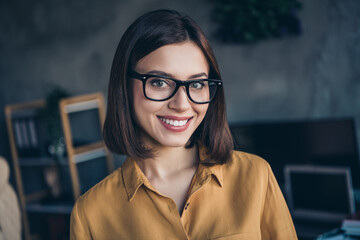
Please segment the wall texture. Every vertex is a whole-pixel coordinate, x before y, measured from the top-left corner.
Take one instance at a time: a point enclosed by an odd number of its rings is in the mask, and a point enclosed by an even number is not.
[[[356,117],[358,136],[360,135],[360,2],[356,0],[302,0],[303,6],[300,16],[304,26],[304,33],[299,37],[289,38],[281,40],[270,40],[247,46],[219,43],[210,35],[215,25],[210,21],[211,0],[194,1],[190,0],[142,0],[74,1],[53,0],[14,1],[6,0],[0,2],[0,110],[7,104],[44,98],[47,92],[56,84],[66,89],[74,95],[101,91],[106,94],[111,63],[118,41],[129,24],[137,17],[147,11],[160,8],[172,8],[186,13],[195,19],[209,38],[220,66],[225,84],[228,116],[229,122],[280,120],[312,118],[324,118],[348,116]],[[9,158],[10,154],[6,130],[4,115],[0,113],[0,154]]]

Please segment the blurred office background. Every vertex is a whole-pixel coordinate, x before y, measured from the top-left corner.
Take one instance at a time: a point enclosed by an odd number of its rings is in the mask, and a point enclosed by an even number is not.
[[[300,36],[281,39],[270,39],[251,45],[226,44],[218,41],[211,36],[215,26],[211,20],[212,2],[204,0],[198,1],[178,1],[174,0],[160,1],[143,0],[123,1],[110,0],[105,2],[93,1],[1,1],[0,27],[0,106],[1,110],[7,104],[44,98],[54,84],[59,85],[74,95],[100,91],[106,94],[111,64],[116,47],[124,31],[135,18],[147,11],[160,8],[172,8],[186,13],[195,19],[208,37],[218,60],[225,85],[228,118],[229,122],[268,120],[283,120],[305,118],[354,117],[360,125],[360,3],[356,0],[337,1],[333,0],[302,0],[303,7],[298,14],[303,26],[303,31]],[[0,149],[1,155],[10,156],[3,113],[0,117],[1,144]]]
[[[4,109],[5,105],[42,99],[56,86],[60,86],[74,96],[97,92],[101,92],[106,96],[110,69],[114,53],[121,36],[129,25],[139,16],[147,11],[163,8],[171,8],[187,14],[197,22],[208,37],[217,58],[223,78],[226,97],[228,120],[231,125],[241,124],[310,121],[328,119],[353,119],[355,142],[360,143],[360,0],[300,0],[302,7],[297,13],[301,26],[301,35],[279,39],[271,38],[251,44],[223,43],[213,35],[216,25],[211,17],[215,1],[205,0],[151,0],[63,1],[59,0],[49,1],[38,0],[28,1],[13,1],[5,0],[0,2],[0,109]],[[0,114],[0,155],[4,156],[11,164],[11,154],[4,114]],[[14,175],[11,171],[11,181],[15,187]]]

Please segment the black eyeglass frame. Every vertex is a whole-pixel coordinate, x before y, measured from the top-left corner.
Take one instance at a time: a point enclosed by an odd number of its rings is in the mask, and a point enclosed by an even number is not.
[[[135,71],[130,71],[129,73],[129,77],[139,80],[143,82],[143,92],[145,97],[150,100],[155,101],[165,101],[172,98],[177,92],[178,90],[181,86],[185,86],[187,97],[193,102],[197,104],[205,104],[209,103],[213,100],[217,93],[218,87],[222,87],[222,82],[221,80],[211,79],[198,79],[183,81],[172,78],[167,76],[163,76],[148,74],[142,74],[138,73]],[[148,97],[145,90],[146,82],[150,77],[157,77],[171,80],[175,82],[176,86],[172,94],[168,97],[164,99],[158,100],[160,99],[155,99]],[[190,95],[189,89],[189,85],[194,82],[198,82],[199,81],[210,81],[215,83],[216,85],[215,93],[211,99],[205,102],[198,102],[193,100]]]

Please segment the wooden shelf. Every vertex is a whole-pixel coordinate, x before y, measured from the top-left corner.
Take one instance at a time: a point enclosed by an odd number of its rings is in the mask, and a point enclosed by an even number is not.
[[[35,166],[51,166],[56,164],[55,159],[54,159],[50,157],[42,157],[40,158],[19,158],[19,166],[30,166],[28,167]],[[68,165],[68,162],[67,158],[60,158],[58,162],[62,165]]]
[[[97,113],[91,115],[97,125],[85,128],[81,131],[94,130],[99,132],[101,137],[101,130],[103,126],[105,117],[105,105],[103,95],[100,93],[67,98],[60,100],[60,111],[62,127],[64,131],[66,150],[67,155],[57,160],[52,157],[46,147],[49,137],[44,125],[44,121],[38,113],[45,108],[45,101],[42,100],[38,101],[7,105],[5,108],[6,120],[15,176],[23,221],[24,239],[31,240],[33,235],[28,217],[28,212],[34,220],[40,215],[54,214],[70,216],[74,202],[82,193],[104,177],[113,171],[113,163],[112,156],[105,146],[102,140],[87,139],[76,142],[85,144],[80,146],[73,144],[72,127],[69,115],[74,116],[80,116],[77,114],[83,112],[86,114],[88,110],[97,111]],[[57,174],[63,191],[63,196],[54,198],[51,193],[51,187],[48,181]],[[77,164],[81,162],[81,168],[85,169],[88,167],[92,169],[97,168],[89,160],[99,160],[93,163],[104,163],[103,158],[106,158],[106,169],[101,166],[96,176],[88,176],[86,170],[78,170]],[[80,180],[85,182],[87,181],[92,183],[81,183]],[[82,124],[82,121],[75,123]],[[51,218],[54,216],[44,216]],[[68,187],[70,184],[72,188]]]
[[[30,213],[37,213],[56,214],[71,214],[72,206],[73,208],[73,203],[55,203],[51,204],[51,203],[44,204],[40,203],[31,203],[26,205],[26,211]]]

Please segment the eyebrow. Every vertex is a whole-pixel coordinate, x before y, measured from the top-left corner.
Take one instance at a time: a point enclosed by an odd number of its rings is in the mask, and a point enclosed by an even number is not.
[[[174,78],[174,76],[172,74],[157,70],[153,70],[148,72],[145,74],[156,75],[163,76],[167,77]],[[202,77],[205,76],[203,77],[208,77],[208,75],[204,72],[200,73],[199,73],[189,76],[188,79],[190,79]]]

